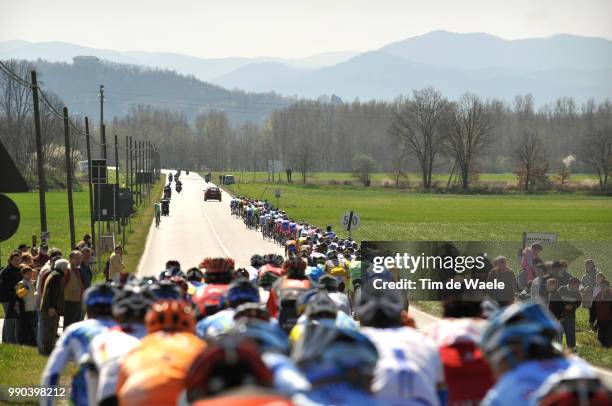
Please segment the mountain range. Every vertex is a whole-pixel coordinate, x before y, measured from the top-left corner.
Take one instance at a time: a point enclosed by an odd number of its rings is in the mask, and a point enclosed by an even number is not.
[[[249,92],[274,92],[284,96],[316,98],[322,95],[336,94],[344,99],[393,99],[403,94],[410,94],[413,89],[434,86],[452,99],[467,91],[486,97],[494,97],[510,100],[517,94],[533,93],[539,105],[550,102],[559,97],[570,96],[581,102],[589,98],[601,99],[612,98],[612,40],[563,34],[542,38],[508,40],[484,33],[454,33],[446,31],[434,31],[424,35],[413,37],[365,52],[343,52],[322,54],[300,59],[287,59],[270,57],[248,58],[243,57],[208,59],[171,53],[125,52],[88,48],[62,42],[33,43],[18,41],[0,42],[0,59],[11,58],[68,62],[76,55],[93,55],[109,61],[170,69],[230,89],[239,89]]]

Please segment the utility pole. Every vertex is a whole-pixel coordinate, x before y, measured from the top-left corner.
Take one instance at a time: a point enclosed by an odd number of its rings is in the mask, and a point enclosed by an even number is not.
[[[140,181],[139,177],[140,169],[141,169],[140,162],[141,153],[140,148],[140,141],[135,141],[135,151],[136,157],[135,155],[136,174],[135,178],[136,182],[136,186],[138,197],[138,205],[140,206],[142,202],[142,190]]]
[[[89,193],[90,215],[91,230],[92,240],[94,251],[96,247],[95,220],[94,215],[93,187],[92,186],[92,171],[91,152],[90,139],[89,124],[88,117],[85,117],[85,124],[86,146],[88,166],[88,185]]]
[[[102,151],[102,158],[106,161],[106,165],[108,166],[107,155],[107,146],[106,141],[105,126],[103,123],[101,126],[101,139],[102,147],[101,145]]]
[[[102,146],[102,158],[106,160],[107,156],[106,149],[106,141],[104,123],[104,85],[100,85],[99,95],[100,99],[100,134]]]
[[[42,153],[42,142],[40,121],[39,98],[36,71],[31,71],[31,76],[33,99],[34,122],[36,137],[37,168],[39,195],[40,222],[41,236],[41,241],[46,242],[47,230],[46,204],[45,193],[46,186]]]
[[[120,173],[119,157],[118,146],[118,136],[116,133],[114,136],[114,145],[115,163],[116,185],[114,188],[114,219],[116,231],[119,232],[121,231],[120,216],[118,216],[119,206],[119,191],[120,183],[119,179]]]
[[[74,213],[73,201],[72,186],[72,166],[71,157],[70,136],[69,127],[68,110],[66,106],[63,109],[64,132],[65,140],[65,154],[66,170],[67,182],[68,204],[69,217],[70,237],[70,250],[74,249],[76,242],[75,234]]]
[[[148,201],[150,205],[151,185],[152,178],[151,159],[151,144],[148,140],[147,145],[147,175],[148,195]]]

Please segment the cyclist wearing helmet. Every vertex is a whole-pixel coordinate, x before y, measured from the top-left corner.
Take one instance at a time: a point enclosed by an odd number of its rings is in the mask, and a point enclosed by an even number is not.
[[[167,405],[176,404],[180,394],[184,387],[186,374],[195,357],[201,351],[205,348],[205,343],[194,335],[195,320],[192,308],[185,302],[173,300],[157,301],[146,314],[145,323],[148,334],[141,340],[140,345],[127,354],[121,363],[117,384],[116,391],[119,404],[132,406]]]
[[[328,292],[329,296],[337,305],[339,310],[350,316],[351,312],[348,296],[340,290],[340,286],[344,284],[342,277],[335,277],[331,275],[323,275],[319,280],[319,285],[320,289],[323,289]]]
[[[124,356],[133,348],[139,345],[140,341],[146,334],[146,329],[144,325],[144,318],[151,305],[155,302],[155,298],[146,285],[128,284],[114,296],[112,304],[112,313],[118,325],[99,334],[92,340],[89,350],[89,377],[95,384],[89,398],[89,404],[113,404],[117,401],[115,391],[120,364]]]
[[[596,375],[589,377],[585,375],[584,370],[570,367],[566,370],[552,375],[548,378],[533,397],[534,399],[533,405],[546,406],[565,406],[574,405],[597,406],[607,406],[612,404],[612,391],[606,387]]]
[[[262,359],[273,374],[274,388],[285,395],[292,395],[298,392],[310,389],[310,385],[288,356],[289,350],[289,342],[285,333],[279,328],[277,324],[254,319],[244,319],[243,317],[229,333],[232,334],[241,334],[252,339],[257,343]]]
[[[482,335],[481,346],[492,370],[497,377],[497,381],[494,387],[490,389],[482,403],[484,405],[526,404],[532,401],[535,393],[545,380],[555,373],[573,368],[588,377],[592,376],[592,368],[584,361],[575,356],[566,357],[562,354],[560,346],[555,340],[560,331],[560,326],[548,310],[537,304],[517,303],[504,308],[494,316]]]
[[[311,281],[305,276],[306,263],[300,258],[291,258],[283,263],[283,276],[274,283],[271,289],[269,298],[267,303],[268,309],[272,317],[278,318],[280,326],[288,333],[295,324],[297,320],[296,301],[299,294],[311,288]]]
[[[159,282],[147,285],[147,289],[152,293],[156,300],[178,300],[181,296],[181,292],[179,286],[178,286],[169,280],[163,280]]]
[[[297,365],[312,385],[311,390],[293,396],[292,400],[295,405],[327,405],[374,406],[384,404],[373,398],[370,392],[371,379],[378,359],[378,353],[372,342],[364,335],[358,331],[345,329],[336,326],[334,322],[329,320],[313,320],[308,325],[303,336],[293,347],[292,356]]]
[[[249,273],[249,280],[253,282],[255,282],[256,281],[259,274],[261,268],[264,264],[264,258],[260,255],[256,254],[251,257],[250,262],[250,266],[246,268]]]
[[[196,405],[220,406],[229,405],[267,405],[290,406],[291,402],[273,391],[273,375],[261,358],[257,345],[251,338],[238,334],[233,334],[220,337],[212,342],[205,350],[198,354],[190,368],[186,377],[185,403]]]
[[[470,293],[447,298],[444,303],[444,318],[428,325],[425,334],[437,344],[445,373],[445,380],[448,386],[449,404],[479,404],[493,384],[493,378],[492,373],[478,345],[480,337],[486,326],[486,321],[482,315],[482,299],[479,295]]]
[[[379,353],[380,358],[376,366],[372,387],[373,396],[387,404],[401,404],[420,403],[434,405],[446,404],[446,390],[444,382],[444,374],[437,347],[434,342],[415,329],[404,325],[405,307],[405,296],[396,289],[374,289],[372,285],[366,285],[356,310],[362,325],[361,331],[373,341]]]
[[[260,303],[259,291],[256,286],[245,278],[239,278],[230,284],[222,300],[221,306],[226,308],[212,315],[202,319],[197,324],[196,329],[198,336],[204,339],[209,339],[222,333],[232,328],[235,324],[234,317],[237,307],[245,303]]]
[[[109,283],[93,285],[84,292],[84,300],[87,310],[87,319],[70,325],[63,333],[57,342],[47,362],[41,381],[41,386],[55,386],[59,384],[59,379],[62,371],[69,362],[73,362],[79,366],[77,373],[72,377],[71,400],[75,405],[88,405],[88,383],[86,377],[86,366],[81,363],[83,355],[87,353],[91,339],[105,330],[116,324],[112,317],[111,304],[116,291]],[[41,398],[41,404],[52,405],[52,397]]]

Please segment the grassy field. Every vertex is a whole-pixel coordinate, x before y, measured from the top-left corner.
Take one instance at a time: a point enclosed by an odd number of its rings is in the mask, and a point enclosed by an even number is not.
[[[359,185],[358,180],[349,172],[313,172],[307,174],[307,183],[322,185],[323,184],[350,182],[354,185]],[[496,186],[510,186],[517,184],[517,178],[515,174],[511,173],[481,173],[474,184]],[[268,182],[268,176],[267,172],[232,172],[236,178],[238,182],[244,182],[248,183],[257,182]],[[593,174],[572,174],[569,179],[569,185],[590,185],[597,184],[598,180],[597,176]],[[385,180],[395,182],[395,176],[389,173],[379,172],[371,175],[373,185],[377,186],[382,184]],[[405,178],[401,178],[408,181],[410,187],[419,187],[421,180],[421,175],[418,173],[407,173]],[[446,187],[450,173],[439,173],[432,176],[432,180],[441,186]],[[301,174],[294,172],[292,176],[294,183],[302,183]],[[286,182],[286,175],[283,173],[281,177],[281,182]],[[220,175],[215,173],[212,180],[216,176]],[[550,177],[556,175],[551,173]]]

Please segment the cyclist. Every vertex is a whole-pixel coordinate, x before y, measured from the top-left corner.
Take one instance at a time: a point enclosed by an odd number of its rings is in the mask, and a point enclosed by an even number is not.
[[[533,401],[535,393],[545,380],[553,374],[572,368],[587,377],[592,376],[593,370],[586,362],[575,356],[564,356],[559,345],[555,340],[560,332],[560,326],[548,310],[535,303],[516,303],[500,310],[492,319],[482,335],[480,345],[497,380],[495,386],[489,390],[482,404],[485,405],[526,404]]]
[[[246,268],[249,273],[249,280],[253,282],[255,282],[257,279],[261,268],[264,264],[264,260],[262,256],[257,254],[256,254],[252,256],[251,257],[250,262],[250,266]]]
[[[444,318],[429,325],[424,333],[437,344],[445,373],[445,380],[448,386],[449,404],[478,404],[493,385],[493,378],[492,373],[478,345],[481,335],[485,328],[487,323],[482,314],[482,298],[475,294],[468,294],[461,296],[448,298],[443,305],[443,312]]]
[[[346,329],[336,326],[332,320],[313,320],[307,326],[303,335],[293,348],[292,357],[300,369],[312,385],[312,389],[293,396],[292,400],[295,405],[327,405],[374,406],[383,404],[370,394],[371,379],[378,360],[378,351],[368,337],[358,331]]]
[[[352,314],[349,301],[348,296],[344,292],[340,290],[340,286],[344,283],[341,277],[335,277],[331,275],[327,274],[321,277],[318,282],[319,288],[323,289],[327,292],[329,296],[334,302],[338,307],[338,309],[348,315]]]
[[[306,264],[301,258],[292,258],[284,261],[282,269],[283,276],[274,283],[271,288],[267,304],[268,310],[272,317],[278,318],[282,328],[288,333],[297,319],[297,314],[295,306],[296,300],[300,293],[311,288],[311,283],[305,274]]]
[[[145,323],[148,334],[141,340],[140,344],[125,356],[120,366],[116,390],[119,404],[132,406],[163,405],[176,404],[180,394],[184,387],[184,381],[190,366],[197,354],[204,349],[206,344],[193,334],[195,321],[192,308],[185,302],[173,300],[157,301],[146,314]]]
[[[196,328],[198,336],[204,339],[209,339],[227,331],[235,325],[234,317],[237,307],[245,303],[260,303],[259,291],[256,286],[245,278],[239,278],[231,283],[228,288],[226,293],[222,299],[220,306],[225,308],[214,314],[204,318],[198,322]]]
[[[155,221],[156,227],[160,227],[159,226],[161,219],[161,202],[159,201],[157,202],[155,202],[154,207]]]
[[[586,377],[583,371],[574,369],[570,367],[569,369],[553,375],[547,379],[534,396],[534,401],[531,405],[548,406],[582,405],[589,406],[607,406],[612,404],[612,391],[605,386],[595,375],[591,377]]]
[[[195,358],[186,377],[185,403],[201,405],[267,405],[290,406],[291,402],[273,391],[273,375],[260,356],[259,350],[255,342],[248,337],[238,334],[222,336],[213,342]]]
[[[147,312],[155,301],[155,297],[148,289],[148,284],[126,284],[123,289],[116,294],[112,303],[112,313],[118,325],[103,332],[93,338],[89,350],[90,378],[95,384],[91,386],[94,391],[90,391],[89,404],[114,404],[117,400],[115,391],[120,363],[124,356],[133,348],[137,346],[146,334],[144,319]]]
[[[113,298],[116,292],[115,288],[109,283],[93,285],[84,292],[84,302],[87,309],[87,319],[70,325],[63,333],[57,342],[47,362],[41,381],[41,386],[55,386],[59,384],[60,374],[69,362],[73,362],[78,365],[78,369],[72,380],[71,401],[76,405],[88,406],[88,395],[89,391],[86,372],[88,368],[82,362],[83,357],[88,351],[92,338],[116,324],[112,317],[111,307]],[[48,405],[53,404],[52,397],[41,398],[41,404]]]
[[[405,296],[395,289],[376,289],[371,285],[366,285],[356,310],[362,326],[361,331],[375,343],[380,357],[377,363],[371,388],[376,398],[388,404],[415,404],[419,403],[433,405],[446,404],[446,391],[443,371],[438,350],[434,342],[415,329],[404,325]]]

